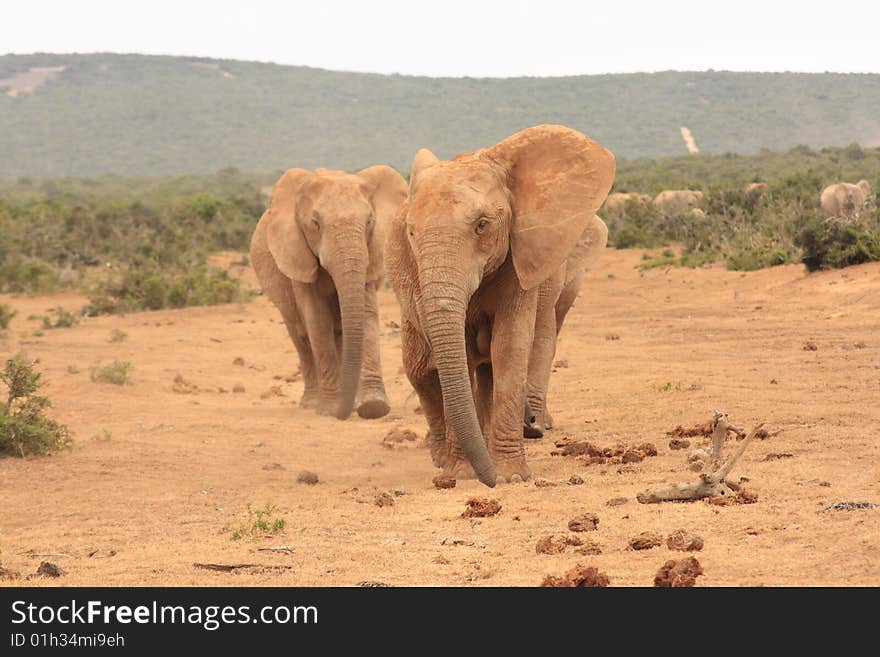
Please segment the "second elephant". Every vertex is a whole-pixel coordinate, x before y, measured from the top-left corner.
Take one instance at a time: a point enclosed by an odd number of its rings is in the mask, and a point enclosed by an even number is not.
[[[279,310],[298,353],[305,389],[300,405],[344,420],[350,416],[357,399],[359,416],[373,419],[387,414],[389,407],[381,372],[379,353],[377,290],[383,278],[383,226],[408,194],[405,180],[388,166],[374,166],[354,174],[320,169],[316,173],[302,169],[289,169],[273,187],[270,204],[257,226],[251,241],[250,257],[263,291]]]
[[[549,379],[556,350],[557,339],[567,315],[579,294],[585,276],[598,260],[607,245],[608,229],[600,217],[594,216],[581,235],[575,247],[566,259],[563,269],[563,283],[561,287],[552,279],[544,283],[539,290],[539,304],[532,352],[529,363],[527,399],[533,418],[523,431],[526,438],[539,438],[543,436],[543,430],[553,428],[553,420],[548,408],[547,400]],[[544,305],[552,305],[553,313],[544,311]]]

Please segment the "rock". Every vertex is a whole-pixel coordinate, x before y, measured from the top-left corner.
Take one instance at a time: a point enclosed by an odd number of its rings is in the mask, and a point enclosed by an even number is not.
[[[666,540],[667,546],[670,550],[685,551],[698,551],[702,549],[704,545],[704,541],[699,535],[693,534],[682,529],[675,531],[668,536]]]
[[[679,560],[667,560],[657,573],[654,579],[654,587],[693,587],[696,582],[696,578],[704,574],[703,568],[695,557],[689,557]]]
[[[649,532],[643,532],[629,540],[629,547],[633,550],[645,550],[660,546],[663,541],[663,537],[656,533],[647,531]]]
[[[572,519],[568,522],[568,529],[574,532],[580,532],[595,531],[599,523],[599,519],[597,515],[593,513],[584,513]]]

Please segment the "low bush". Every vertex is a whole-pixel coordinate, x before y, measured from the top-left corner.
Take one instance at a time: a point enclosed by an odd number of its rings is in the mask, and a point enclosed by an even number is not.
[[[0,402],[0,456],[16,456],[23,457],[29,454],[43,454],[68,447],[73,440],[67,427],[47,417],[44,411],[51,406],[49,399],[37,394],[42,386],[41,374],[34,369],[36,363],[27,361],[19,354],[6,360],[4,368],[0,374],[0,380],[5,388],[6,395],[5,402]]]

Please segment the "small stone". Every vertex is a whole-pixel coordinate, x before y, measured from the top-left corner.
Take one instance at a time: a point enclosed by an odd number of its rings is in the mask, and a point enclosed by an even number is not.
[[[433,478],[433,483],[436,489],[448,489],[455,488],[457,483],[456,479],[452,476],[448,476],[438,475]]]
[[[232,389],[233,393],[244,393],[245,391],[245,386],[241,383],[236,383]]]
[[[616,497],[610,499],[605,502],[605,506],[612,507],[620,506],[627,503],[629,500],[625,497]]]
[[[568,528],[574,532],[582,532],[595,531],[599,523],[599,519],[597,515],[593,513],[586,513],[575,517],[568,522]]]
[[[393,506],[395,503],[394,499],[392,495],[386,492],[379,492],[374,498],[374,504],[380,507]]]
[[[566,481],[570,485],[581,485],[585,483],[583,478],[578,475],[574,474]]]
[[[666,541],[667,546],[670,550],[685,551],[697,551],[702,550],[704,543],[703,539],[698,535],[680,529],[675,531],[668,536]]]
[[[57,578],[64,574],[64,571],[59,568],[56,564],[47,561],[43,561],[38,568],[36,572],[36,576]]]
[[[645,550],[660,546],[662,544],[663,540],[662,536],[654,532],[643,532],[629,540],[629,547],[634,550]]]

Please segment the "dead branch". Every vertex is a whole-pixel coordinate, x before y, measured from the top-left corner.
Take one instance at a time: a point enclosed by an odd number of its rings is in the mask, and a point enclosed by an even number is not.
[[[283,570],[291,569],[291,566],[263,564],[242,563],[234,564],[200,563],[197,562],[192,565],[197,568],[216,571],[229,572],[237,570],[252,569]]]
[[[266,547],[262,547],[256,548],[256,551],[273,552],[281,552],[285,553],[290,554],[294,553],[295,549],[290,546],[268,546]]]
[[[724,439],[728,430],[738,434],[743,433],[741,429],[732,426],[726,413],[716,411],[713,420],[713,431],[711,447],[697,482],[677,483],[642,492],[637,497],[638,501],[645,504],[667,501],[680,501],[695,500],[710,497],[721,497],[730,495],[732,491],[736,491],[739,487],[725,479],[763,425],[763,422],[756,425],[727,460],[723,460]]]

